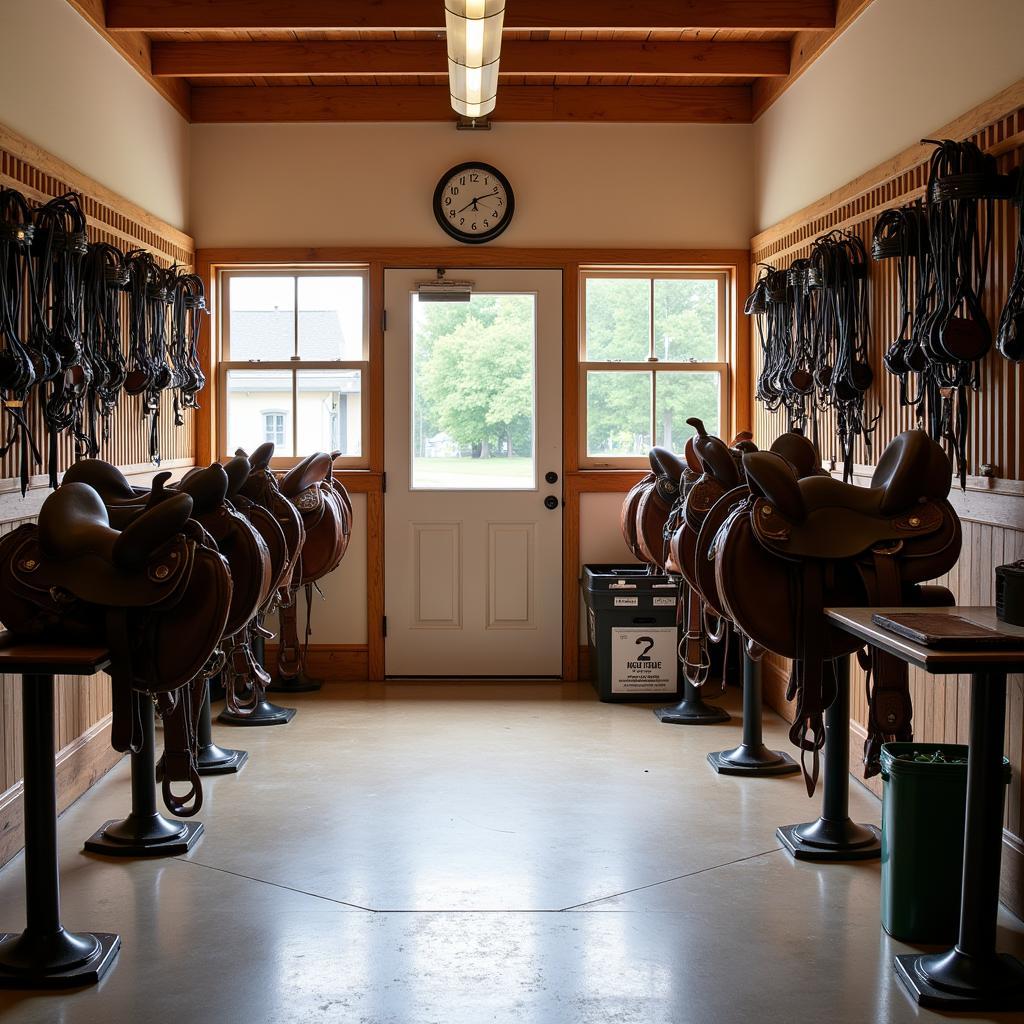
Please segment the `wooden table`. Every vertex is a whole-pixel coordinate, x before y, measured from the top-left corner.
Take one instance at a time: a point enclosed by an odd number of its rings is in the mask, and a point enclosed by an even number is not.
[[[1011,956],[996,952],[996,939],[1004,798],[1003,753],[1007,673],[1024,671],[1024,629],[997,621],[994,607],[927,608],[928,613],[958,615],[976,623],[1020,638],[1020,646],[1009,649],[927,648],[872,623],[873,613],[922,612],[921,608],[825,608],[825,615],[839,628],[931,674],[969,673],[971,677],[971,700],[963,877],[958,941],[945,953],[901,955],[893,960],[898,977],[921,1006],[944,1009],[1024,1009],[1024,965]]]
[[[97,983],[113,963],[120,945],[120,937],[114,933],[67,932],[61,924],[58,863],[54,709],[54,675],[91,676],[109,666],[109,653],[105,648],[19,643],[0,631],[0,673],[22,675],[22,719],[23,731],[26,913],[27,927],[20,933],[0,934],[0,988],[65,988]]]

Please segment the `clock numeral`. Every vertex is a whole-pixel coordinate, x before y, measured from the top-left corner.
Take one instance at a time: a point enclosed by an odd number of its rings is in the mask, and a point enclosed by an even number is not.
[[[486,228],[490,226],[489,223],[489,221],[485,219],[483,222],[484,227]]]
[[[452,197],[450,196],[446,196],[444,200],[444,204],[447,205],[451,205],[452,201]]]
[[[452,196],[458,196],[460,191],[458,186],[451,186],[449,191]]]
[[[463,226],[465,223],[465,218],[460,218],[459,221],[460,226]]]
[[[475,231],[477,230],[477,226],[476,222],[472,222],[470,226],[471,230]]]
[[[456,211],[453,209],[449,211],[449,216],[453,219],[454,219],[456,215]]]
[[[466,176],[464,175],[460,177],[459,181],[460,185],[465,185],[466,183]]]
[[[469,175],[471,181],[475,183],[479,181],[479,173],[474,172]]]
[[[497,205],[500,209],[503,205],[503,200],[499,198],[497,200]]]

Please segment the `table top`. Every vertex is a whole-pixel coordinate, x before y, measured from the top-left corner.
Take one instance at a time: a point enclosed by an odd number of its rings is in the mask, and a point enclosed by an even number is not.
[[[972,673],[986,671],[1009,672],[1024,671],[1024,627],[1016,626],[997,620],[994,607],[930,607],[926,609],[905,607],[843,608],[825,608],[825,614],[837,627],[862,639],[874,646],[932,674]],[[1020,637],[1020,648],[988,649],[972,647],[938,649],[921,645],[872,623],[872,616],[877,613],[922,612],[958,615],[978,625]]]
[[[20,640],[5,631],[0,631],[0,673],[8,674],[71,675],[90,676],[106,668],[110,663],[110,651],[102,646],[68,645]]]

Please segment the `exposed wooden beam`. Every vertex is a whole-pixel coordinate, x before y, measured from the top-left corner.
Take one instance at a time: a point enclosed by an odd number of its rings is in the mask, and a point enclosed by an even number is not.
[[[836,7],[835,28],[828,32],[797,32],[791,40],[791,70],[788,76],[754,84],[754,118],[759,117],[803,74],[870,4],[873,0],[837,0]]]
[[[357,29],[400,30],[444,29],[444,4],[427,0],[107,0],[107,27],[118,31],[289,30]],[[505,13],[505,28],[518,30],[599,29],[673,29],[830,30],[835,26],[834,0],[515,0]]]
[[[187,83],[165,79],[157,80],[151,73],[151,43],[148,37],[140,32],[109,32],[106,22],[103,0],[68,0],[71,6],[103,36],[128,62],[137,71],[187,120],[190,115],[190,104],[189,87]]]
[[[153,42],[152,65],[154,75],[172,77],[290,76],[307,75],[384,76],[445,74],[447,69],[445,40],[357,41],[253,41]],[[507,41],[503,44],[500,67],[503,74],[546,76],[564,74],[592,75],[697,76],[783,76],[789,73],[790,54],[788,42],[650,42],[624,41]]]
[[[446,86],[210,87],[203,86],[192,90],[192,122],[346,122],[451,121],[455,118]],[[523,86],[502,88],[493,121],[563,121],[654,122],[749,122],[751,115],[751,92],[749,87],[619,87],[575,86],[561,87]]]

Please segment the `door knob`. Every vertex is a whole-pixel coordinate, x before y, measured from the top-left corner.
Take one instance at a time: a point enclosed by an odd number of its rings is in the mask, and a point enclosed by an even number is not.
[[[547,483],[551,484],[555,484],[558,480],[558,476],[557,472],[553,471],[548,471],[545,475],[545,479]]]
[[[553,495],[548,495],[544,500],[545,507],[550,510],[554,510],[559,506],[559,501],[557,497]]]

